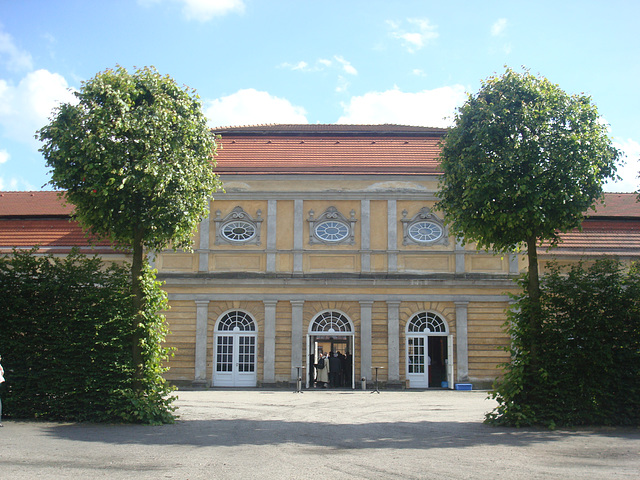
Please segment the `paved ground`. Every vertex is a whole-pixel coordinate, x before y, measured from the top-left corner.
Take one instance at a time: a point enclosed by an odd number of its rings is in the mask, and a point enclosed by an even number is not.
[[[376,394],[360,391],[310,391],[300,394],[282,390],[272,391],[261,390],[243,391],[178,391],[180,420],[176,424],[155,427],[122,425],[73,424],[5,421],[0,433],[0,479],[89,479],[98,478],[121,479],[325,479],[640,479],[640,429],[541,430],[493,428],[482,424],[483,415],[495,405],[483,392],[433,391],[401,391]]]

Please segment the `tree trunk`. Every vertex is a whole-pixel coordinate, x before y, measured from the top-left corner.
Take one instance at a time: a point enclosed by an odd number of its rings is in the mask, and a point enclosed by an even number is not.
[[[537,250],[537,238],[533,236],[527,239],[528,257],[528,281],[527,290],[530,302],[530,316],[529,320],[530,332],[530,343],[529,347],[532,370],[534,371],[538,361],[538,339],[540,331],[541,311],[539,274]]]
[[[142,351],[140,343],[141,339],[141,332],[139,325],[143,322],[144,294],[142,286],[143,258],[143,230],[138,228],[134,234],[132,266],[131,270],[132,280],[133,307],[134,311],[132,343],[132,357],[134,368],[134,388],[139,391],[142,387],[143,365]]]

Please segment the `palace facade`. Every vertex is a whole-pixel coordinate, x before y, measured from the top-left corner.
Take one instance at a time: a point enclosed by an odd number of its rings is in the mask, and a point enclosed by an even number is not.
[[[307,387],[314,386],[314,364],[323,352],[340,352],[342,361],[340,386],[359,389],[363,379],[370,384],[375,377],[389,388],[453,388],[457,383],[487,388],[500,373],[499,365],[509,360],[505,347],[510,341],[503,328],[515,279],[527,266],[523,255],[498,256],[460,243],[449,234],[441,212],[435,209],[439,180],[439,145],[446,131],[442,129],[388,125],[272,125],[220,129],[221,144],[216,167],[226,189],[212,200],[210,212],[194,238],[194,251],[163,251],[151,256],[168,293],[171,307],[166,316],[171,332],[166,342],[177,349],[166,378],[177,384],[225,387],[289,385],[300,376]],[[585,220],[582,231],[568,232],[561,246],[541,257],[542,267],[553,256],[562,263],[609,254],[631,261],[640,258],[640,210],[633,194],[607,194],[605,204]],[[51,192],[5,192],[0,198],[0,248],[40,244],[40,250],[63,254],[72,243],[82,244],[76,225],[68,222],[69,208],[62,208]],[[122,259],[122,255],[102,245],[101,255]],[[76,232],[51,234],[65,227]]]

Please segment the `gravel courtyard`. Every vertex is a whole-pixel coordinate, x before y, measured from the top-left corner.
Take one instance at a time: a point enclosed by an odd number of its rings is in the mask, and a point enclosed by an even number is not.
[[[6,420],[0,432],[0,479],[128,478],[143,479],[427,479],[635,479],[640,478],[640,429],[606,428],[557,430],[493,428],[482,424],[484,415],[496,405],[483,391],[383,391],[379,394],[362,391],[308,391],[298,394],[285,390],[221,390],[177,391],[180,418],[176,424],[160,426],[76,424]]]

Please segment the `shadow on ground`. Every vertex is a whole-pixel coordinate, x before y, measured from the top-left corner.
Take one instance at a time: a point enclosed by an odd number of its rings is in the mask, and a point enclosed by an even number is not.
[[[45,434],[62,439],[76,441],[120,444],[155,445],[223,446],[230,447],[239,446],[292,444],[339,449],[405,449],[458,448],[478,446],[509,446],[520,447],[535,444],[553,442],[571,437],[589,437],[595,435],[631,441],[640,441],[640,432],[635,429],[605,429],[570,431],[528,430],[490,427],[480,423],[466,422],[410,422],[350,424],[344,425],[330,423],[271,420],[199,420],[179,421],[175,424],[159,426],[80,424],[47,426]]]

